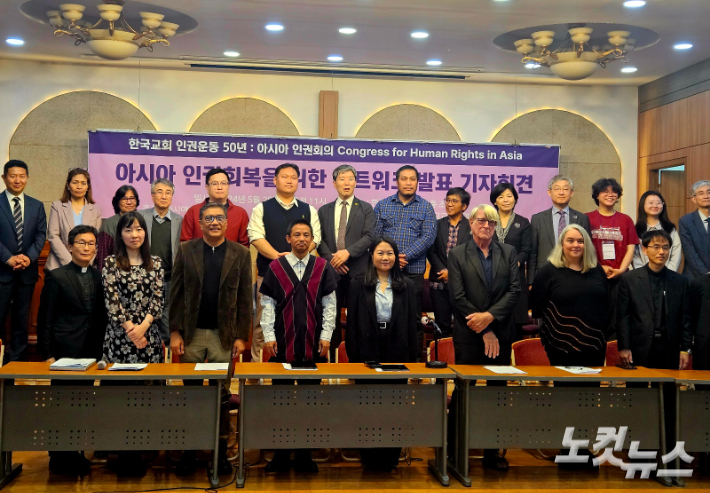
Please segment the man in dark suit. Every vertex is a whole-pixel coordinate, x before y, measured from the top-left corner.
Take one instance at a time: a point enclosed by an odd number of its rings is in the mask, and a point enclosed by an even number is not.
[[[335,361],[335,356],[342,339],[341,310],[347,303],[350,280],[363,276],[367,262],[367,250],[373,240],[375,225],[374,211],[371,205],[358,199],[354,195],[357,173],[351,165],[340,165],[333,172],[333,184],[338,193],[338,199],[321,207],[318,212],[321,229],[322,240],[317,249],[319,255],[329,261],[340,277],[337,290],[336,324],[331,341],[330,351],[331,361]]]
[[[245,342],[248,338],[252,319],[252,269],[250,251],[241,244],[225,239],[228,219],[227,205],[207,202],[199,211],[199,220],[202,230],[202,237],[182,243],[179,248],[173,268],[170,303],[169,322],[171,333],[170,347],[174,354],[180,355],[180,363],[228,363],[245,351]],[[230,377],[223,383],[221,404],[218,471],[220,475],[232,473],[232,467],[227,458],[227,440],[229,433],[229,393]],[[177,475],[193,475],[196,469],[196,451],[185,451],[176,470]],[[185,380],[184,385],[202,385],[202,380]]]
[[[692,187],[692,200],[699,209],[681,217],[679,221],[679,233],[685,261],[684,273],[690,280],[704,275],[710,272],[710,181],[702,180],[695,183]]]
[[[452,329],[452,310],[448,287],[448,276],[447,261],[450,250],[457,246],[465,243],[470,240],[471,232],[468,221],[463,218],[463,214],[470,204],[470,195],[464,188],[456,187],[450,189],[446,195],[445,205],[447,216],[437,220],[437,235],[433,244],[426,254],[431,266],[429,276],[430,296],[433,307],[435,319],[445,337],[450,337]]]
[[[585,214],[570,208],[569,204],[574,194],[574,185],[571,179],[562,175],[555,175],[548,184],[548,195],[552,198],[553,207],[535,214],[531,217],[532,235],[532,248],[528,264],[528,284],[532,284],[536,272],[547,263],[547,258],[558,241],[559,235],[568,224],[579,224],[591,235],[591,228],[589,219]]]
[[[68,247],[72,259],[70,263],[45,273],[45,280],[40,302],[38,321],[38,346],[43,360],[52,363],[59,358],[87,358],[100,359],[102,355],[104,335],[108,320],[100,272],[90,265],[96,253],[98,232],[94,227],[87,225],[80,225],[73,228],[68,235]],[[50,471],[57,474],[79,475],[89,473],[91,463],[79,452],[50,452]],[[52,385],[82,384],[93,385],[92,381],[74,381],[52,380]]]
[[[655,369],[683,370],[688,366],[693,339],[691,327],[692,319],[690,304],[689,282],[684,276],[668,269],[666,265],[672,245],[672,238],[665,230],[648,230],[642,237],[642,251],[650,259],[646,266],[626,272],[620,276],[617,303],[617,330],[620,361],[625,365],[638,365]],[[675,443],[675,383],[664,384],[665,430],[668,444]],[[657,481],[666,486],[673,486],[673,478],[656,477]],[[627,387],[647,387],[647,383],[627,382]]]
[[[521,289],[516,252],[512,246],[494,241],[495,227],[498,221],[498,213],[491,205],[481,204],[472,210],[469,222],[473,239],[452,249],[448,258],[448,283],[454,315],[453,338],[456,364],[489,365],[511,365],[511,346],[516,337],[513,313]],[[508,470],[508,464],[505,458],[498,455],[498,450],[488,448],[484,453],[483,467],[499,470]],[[488,382],[488,385],[506,385],[506,381]]]
[[[0,327],[5,327],[7,316],[11,311],[11,333],[9,349],[6,353],[6,361],[19,361],[25,359],[28,339],[29,311],[35,285],[38,279],[38,258],[45,244],[47,227],[45,210],[41,202],[24,194],[29,175],[27,163],[17,160],[10,160],[4,165],[2,178],[7,188],[0,199]]]

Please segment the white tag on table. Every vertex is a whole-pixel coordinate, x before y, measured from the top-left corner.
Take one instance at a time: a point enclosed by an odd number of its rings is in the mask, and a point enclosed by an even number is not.
[[[229,363],[196,363],[195,366],[195,371],[227,371],[229,368]]]
[[[615,260],[615,246],[614,242],[606,242],[606,241],[602,243],[602,250],[603,260]]]
[[[318,367],[312,368],[292,368],[292,365],[288,363],[282,363],[283,367],[285,370],[296,371],[318,371]]]
[[[603,370],[593,368],[583,367],[559,366],[556,366],[556,368],[575,374],[596,374],[601,372]]]
[[[527,374],[527,373],[519,369],[512,366],[484,366],[484,368],[494,373],[499,374]]]
[[[145,369],[148,365],[145,363],[113,363],[109,368],[110,371],[139,371]]]

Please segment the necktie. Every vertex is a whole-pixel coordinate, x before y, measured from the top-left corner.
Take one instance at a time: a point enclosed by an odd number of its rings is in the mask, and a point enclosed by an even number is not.
[[[15,196],[14,200],[13,215],[17,239],[17,248],[15,253],[18,254],[22,253],[23,227],[22,213],[20,203],[20,198]]]
[[[706,224],[706,232],[707,230],[709,234],[710,232],[710,218],[706,218],[704,221]]]
[[[558,214],[560,214],[560,219],[558,225],[557,237],[559,238],[559,237],[564,229],[567,225],[566,220],[566,212],[564,211],[558,211]]]
[[[345,238],[347,222],[347,209],[348,203],[343,200],[341,208],[341,212],[338,230],[336,246],[337,250],[341,250],[345,249]]]

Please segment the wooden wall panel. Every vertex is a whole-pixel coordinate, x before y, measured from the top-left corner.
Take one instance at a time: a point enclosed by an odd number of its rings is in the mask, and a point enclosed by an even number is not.
[[[695,209],[689,197],[691,185],[701,179],[710,179],[710,90],[697,95],[646,111],[639,115],[638,143],[638,191],[639,197],[648,187],[648,165],[681,159],[684,161],[686,172],[686,212]]]

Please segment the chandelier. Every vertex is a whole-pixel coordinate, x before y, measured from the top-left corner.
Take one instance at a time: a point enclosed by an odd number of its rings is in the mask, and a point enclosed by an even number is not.
[[[78,4],[60,4],[60,11],[54,10],[47,12],[50,25],[55,28],[54,35],[58,37],[68,35],[75,39],[76,46],[86,43],[87,47],[95,54],[102,58],[112,60],[122,60],[130,57],[135,54],[138,48],[144,48],[152,52],[154,44],[170,45],[168,38],[176,34],[179,25],[163,21],[164,15],[151,12],[140,12],[142,27],[138,30],[133,29],[122,14],[124,0],[104,0],[104,4],[96,5],[99,11],[100,19],[94,24],[81,20],[84,14],[85,6]]]
[[[589,27],[573,27],[568,30],[568,34],[560,46],[553,50],[549,50],[554,40],[555,31],[539,31],[532,33],[532,39],[521,39],[514,42],[517,52],[523,55],[522,61],[526,66],[534,68],[541,66],[549,67],[556,76],[568,80],[581,80],[591,76],[600,68],[605,68],[608,63],[619,60],[628,62],[627,55],[633,48],[634,39],[629,39],[630,32],[621,30],[608,32],[608,45],[601,48],[597,46],[590,47],[589,42],[592,36],[593,28]]]

